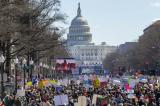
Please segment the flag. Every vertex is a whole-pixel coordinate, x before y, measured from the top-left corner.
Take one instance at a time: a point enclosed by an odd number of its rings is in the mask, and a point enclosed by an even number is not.
[[[36,77],[32,79],[32,85],[34,85],[38,83],[38,78]]]
[[[61,86],[57,86],[56,88],[56,92],[60,93],[62,91],[62,87]]]

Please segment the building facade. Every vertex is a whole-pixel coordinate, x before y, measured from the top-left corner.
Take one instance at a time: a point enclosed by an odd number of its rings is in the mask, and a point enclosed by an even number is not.
[[[98,65],[102,64],[103,60],[105,59],[106,55],[111,53],[111,52],[115,51],[116,48],[112,46],[100,45],[73,45],[75,46],[70,46],[69,49],[71,55],[77,60],[78,64],[83,65]]]
[[[92,41],[92,33],[90,32],[90,28],[86,19],[82,16],[81,12],[80,3],[78,5],[77,16],[73,19],[69,28],[69,32],[67,36],[67,44],[68,50],[71,56],[71,57],[75,58],[79,67],[91,66],[93,66],[92,68],[90,67],[91,70],[95,66],[102,66],[102,63],[107,54],[109,54],[115,51],[117,48],[113,46],[107,46],[105,42],[104,42],[100,45],[95,45]],[[88,68],[87,70],[89,70]]]

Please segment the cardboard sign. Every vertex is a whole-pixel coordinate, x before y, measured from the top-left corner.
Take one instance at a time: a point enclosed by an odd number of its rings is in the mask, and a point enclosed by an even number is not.
[[[133,79],[131,79],[130,82],[130,84],[129,84],[131,88],[134,88],[136,84],[136,81]]]
[[[114,85],[121,85],[121,81],[118,79],[114,79],[113,82]]]
[[[79,96],[78,101],[79,102],[75,105],[78,106],[87,106],[87,100],[85,96]]]
[[[135,95],[133,94],[128,94],[128,96],[127,94],[128,98],[133,99],[131,98],[135,98]]]
[[[19,97],[25,96],[25,90],[21,89],[18,89],[17,92],[16,96]]]
[[[62,84],[62,85],[67,86],[69,84],[69,80],[68,79],[63,79]]]
[[[63,105],[67,105],[69,103],[68,99],[68,95],[56,95],[58,96],[54,96],[54,98],[55,106]]]

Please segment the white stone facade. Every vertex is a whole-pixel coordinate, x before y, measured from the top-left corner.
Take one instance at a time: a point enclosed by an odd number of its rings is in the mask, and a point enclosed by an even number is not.
[[[111,46],[101,45],[73,45],[75,46],[70,46],[69,49],[71,55],[76,59],[80,66],[81,65],[101,65],[103,61],[107,54],[109,54],[114,51],[116,50],[116,48]]]

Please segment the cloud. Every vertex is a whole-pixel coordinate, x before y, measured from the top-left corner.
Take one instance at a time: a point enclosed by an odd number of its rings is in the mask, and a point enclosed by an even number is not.
[[[156,7],[160,7],[160,2],[155,2],[151,3],[151,6]]]

